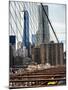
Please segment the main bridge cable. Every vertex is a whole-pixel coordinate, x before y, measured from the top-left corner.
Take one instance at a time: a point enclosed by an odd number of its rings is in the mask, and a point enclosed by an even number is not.
[[[45,14],[50,25],[55,36],[58,43],[59,43],[59,41],[56,34],[52,25],[46,12],[42,3],[41,4],[42,8]]]

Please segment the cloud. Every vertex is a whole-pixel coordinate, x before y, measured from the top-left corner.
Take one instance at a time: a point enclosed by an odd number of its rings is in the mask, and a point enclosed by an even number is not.
[[[52,22],[52,26],[58,31],[58,30],[62,30],[65,31],[65,23],[61,22]]]

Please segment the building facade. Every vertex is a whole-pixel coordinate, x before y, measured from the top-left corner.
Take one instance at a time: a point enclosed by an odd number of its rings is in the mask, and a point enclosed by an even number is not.
[[[28,11],[24,11],[24,25],[23,38],[23,45],[27,48],[29,48],[29,16]]]
[[[37,43],[41,44],[42,43],[49,43],[50,37],[49,27],[47,18],[41,5],[39,5],[38,7],[39,17],[38,15],[39,24],[38,31],[37,31],[39,35],[38,34],[39,37],[37,38],[39,38]],[[48,6],[46,5],[45,4],[44,8],[48,16]]]

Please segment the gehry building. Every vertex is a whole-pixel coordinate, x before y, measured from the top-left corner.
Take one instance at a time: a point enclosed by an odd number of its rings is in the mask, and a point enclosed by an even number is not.
[[[39,15],[38,13],[39,26],[38,29],[37,34],[39,34],[37,38],[38,39],[37,43],[39,44],[44,43],[49,43],[50,39],[50,35],[48,22],[47,18],[41,5],[39,5],[38,8]],[[44,5],[44,8],[48,16],[48,6],[46,5]]]

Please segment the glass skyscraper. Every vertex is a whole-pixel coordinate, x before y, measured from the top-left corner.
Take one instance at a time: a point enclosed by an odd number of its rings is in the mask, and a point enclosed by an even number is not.
[[[29,14],[27,10],[25,11],[24,12],[24,25],[23,38],[23,44],[27,49],[29,46]]]

